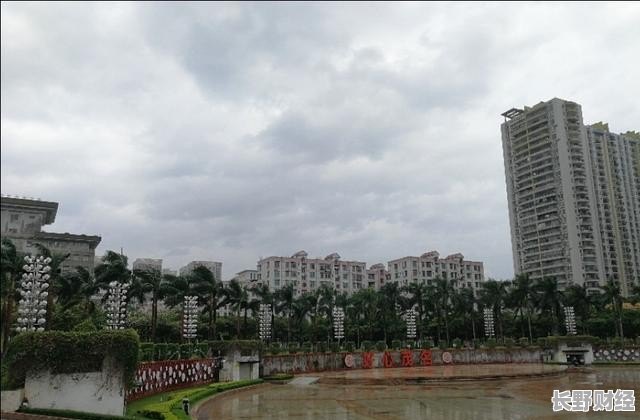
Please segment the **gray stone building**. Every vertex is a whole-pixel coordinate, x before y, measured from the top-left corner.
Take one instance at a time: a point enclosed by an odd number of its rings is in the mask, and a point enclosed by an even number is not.
[[[34,244],[41,244],[54,253],[65,254],[69,252],[70,256],[61,265],[62,272],[69,272],[80,266],[93,273],[95,254],[95,250],[101,240],[101,236],[79,234],[46,232],[42,230],[43,226],[54,224],[58,208],[58,203],[29,198],[12,197],[3,195],[0,199],[1,205],[0,223],[1,227],[1,236],[11,239],[19,252],[36,255],[38,251]]]

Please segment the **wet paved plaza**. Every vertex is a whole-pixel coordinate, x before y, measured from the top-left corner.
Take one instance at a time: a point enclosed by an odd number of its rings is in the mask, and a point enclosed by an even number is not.
[[[484,375],[488,372],[495,375],[524,374],[548,373],[551,366],[533,365],[468,365],[464,366],[435,366],[431,368],[381,369],[319,373],[320,380],[316,384],[295,386],[268,384],[226,396],[222,395],[205,403],[198,412],[198,419],[240,418],[245,419],[447,419],[455,420],[478,419],[600,419],[637,418],[638,413],[603,412],[571,413],[553,413],[550,399],[554,390],[591,389],[635,389],[636,396],[640,395],[640,366],[583,368],[576,371],[558,372],[549,376],[506,378],[507,379],[442,381],[421,384],[399,383],[401,378],[415,378],[417,369],[433,370],[425,373],[434,377],[465,377],[471,374]],[[390,380],[389,385],[373,385],[366,383],[373,378],[377,384],[382,376]],[[356,379],[342,383],[326,383],[337,379]]]

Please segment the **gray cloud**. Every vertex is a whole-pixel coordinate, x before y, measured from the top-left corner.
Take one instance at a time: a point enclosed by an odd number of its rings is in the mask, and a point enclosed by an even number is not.
[[[529,105],[557,96],[582,103],[586,122],[605,119],[616,131],[638,130],[640,83],[630,70],[639,64],[637,51],[639,7],[634,4],[439,4],[165,3],[53,3],[2,3],[1,183],[3,192],[36,196],[60,202],[59,218],[50,230],[103,235],[100,251],[123,248],[132,257],[159,257],[175,268],[193,259],[216,259],[224,262],[224,277],[254,265],[259,256],[289,255],[301,248],[318,257],[333,252],[371,264],[435,249],[444,254],[460,251],[470,259],[485,261],[488,275],[503,278],[513,275],[499,128],[501,112],[513,106]]]

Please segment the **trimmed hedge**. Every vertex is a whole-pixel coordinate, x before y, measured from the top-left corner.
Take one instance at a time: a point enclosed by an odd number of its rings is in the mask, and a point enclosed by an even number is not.
[[[136,412],[147,417],[168,420],[174,420],[191,419],[183,413],[182,404],[182,398],[188,398],[191,407],[194,407],[195,403],[215,394],[229,390],[256,384],[263,383],[263,379],[248,380],[224,383],[215,383],[204,387],[182,390],[170,394],[170,397],[165,401],[148,405]]]
[[[100,371],[105,358],[110,357],[123,366],[125,383],[130,383],[134,377],[138,362],[140,343],[137,333],[133,330],[111,330],[85,333],[53,331],[37,332],[26,332],[18,335],[10,342],[5,359],[7,365],[9,377],[9,385],[19,387],[24,385],[26,373],[30,370],[48,370],[52,373],[68,373]]]
[[[68,410],[49,409],[31,408],[21,408],[17,411],[21,413],[68,418],[86,420],[135,420],[135,417],[125,416],[116,416],[93,413]]]

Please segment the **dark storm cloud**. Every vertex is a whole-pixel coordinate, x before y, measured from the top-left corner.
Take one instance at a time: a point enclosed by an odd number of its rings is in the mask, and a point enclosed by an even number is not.
[[[132,257],[163,257],[167,266],[176,268],[193,259],[221,259],[225,280],[235,272],[253,267],[259,256],[289,255],[301,248],[318,257],[337,250],[344,258],[364,260],[371,264],[435,249],[444,254],[460,251],[469,259],[485,261],[488,275],[505,278],[513,275],[499,128],[501,112],[513,106],[529,105],[557,96],[582,103],[586,122],[608,119],[614,131],[638,130],[638,81],[628,69],[638,67],[634,41],[640,38],[638,5],[501,4],[281,3],[2,3],[2,192],[29,195],[61,202],[57,220],[50,230],[103,235],[100,251],[123,248]]]

